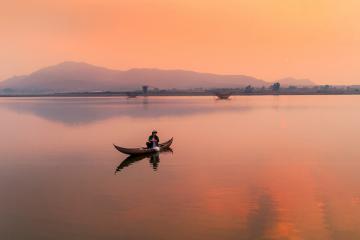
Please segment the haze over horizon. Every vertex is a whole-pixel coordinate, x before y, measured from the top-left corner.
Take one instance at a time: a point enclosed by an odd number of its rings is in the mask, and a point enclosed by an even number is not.
[[[76,61],[85,62],[114,69],[148,68],[171,69],[182,69],[221,74],[244,74],[271,81],[286,77],[307,78],[319,84],[360,84],[360,23],[360,1],[352,0],[345,0],[341,2],[334,0],[255,0],[251,1],[239,0],[208,1],[172,0],[126,0],[122,1],[110,0],[66,0],[59,2],[40,0],[29,2],[21,0],[3,2],[0,11],[0,27],[2,34],[0,41],[0,81],[12,76],[27,74],[44,67],[66,61]]]

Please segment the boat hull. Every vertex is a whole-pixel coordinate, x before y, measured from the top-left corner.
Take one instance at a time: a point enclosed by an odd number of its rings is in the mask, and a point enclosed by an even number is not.
[[[114,144],[115,149],[122,153],[130,155],[137,155],[153,153],[166,150],[170,147],[173,141],[173,138],[171,138],[171,139],[163,143],[159,144],[159,145],[158,149],[139,148],[125,148],[118,146]]]

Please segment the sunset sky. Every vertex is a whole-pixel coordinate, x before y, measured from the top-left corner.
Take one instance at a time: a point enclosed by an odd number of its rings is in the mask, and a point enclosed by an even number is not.
[[[150,67],[170,69],[184,69],[216,73],[246,74],[270,81],[285,77],[308,78],[319,84],[360,84],[360,0],[188,0],[64,0],[60,1],[46,0],[14,0],[2,2],[0,10],[0,81],[12,75],[26,74],[45,66],[52,65],[65,61],[82,61],[97,65],[118,69],[126,69],[136,67]]]

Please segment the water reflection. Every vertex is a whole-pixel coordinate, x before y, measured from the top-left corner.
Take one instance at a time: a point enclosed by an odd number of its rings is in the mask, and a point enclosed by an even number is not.
[[[69,240],[86,239],[227,239],[320,239],[360,239],[360,179],[359,175],[360,103],[358,96],[328,96],[269,97],[237,97],[231,101],[215,101],[210,98],[154,98],[129,100],[117,98],[99,99],[0,99],[1,133],[0,187],[2,194],[0,209],[0,239],[65,239]],[[115,142],[125,146],[136,146],[144,141],[154,126],[159,130],[162,139],[176,137],[175,154],[150,155],[126,158],[110,146]]]
[[[159,153],[156,153],[150,157],[150,161],[149,161],[152,166],[154,171],[156,171],[158,167],[160,160],[160,158]]]
[[[115,117],[150,118],[172,116],[183,116],[221,111],[246,111],[250,109],[248,106],[244,106],[225,104],[216,104],[210,99],[202,98],[186,99],[185,101],[179,98],[170,98],[162,99],[156,98],[152,99],[147,97],[136,99],[127,99],[119,97],[115,98],[42,98],[20,99],[0,99],[0,108],[4,108],[21,113],[32,114],[45,119],[71,125],[74,124],[85,124],[104,120]]]
[[[262,192],[256,201],[255,207],[250,211],[247,217],[246,233],[244,235],[247,237],[244,239],[268,239],[270,233],[275,227],[278,222],[277,215],[275,204],[273,200],[270,195],[265,192]]]
[[[160,154],[165,153],[173,153],[173,150],[170,148],[160,153],[161,152],[159,152],[148,154],[135,155],[129,156],[125,159],[116,167],[115,174],[121,171],[123,171],[123,169],[130,166],[137,162],[141,161],[145,159],[149,159],[149,162],[155,172],[156,170],[157,172],[160,161]]]

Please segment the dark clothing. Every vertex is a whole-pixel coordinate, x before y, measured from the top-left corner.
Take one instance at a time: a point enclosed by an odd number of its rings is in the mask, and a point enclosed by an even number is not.
[[[148,137],[148,141],[151,142],[153,138],[157,141],[155,142],[159,142],[159,137],[156,135],[151,135]]]
[[[153,146],[153,144],[154,140],[157,147],[159,144],[159,137],[156,135],[150,135],[148,138],[148,142],[146,143],[147,147],[148,148],[152,148]]]

